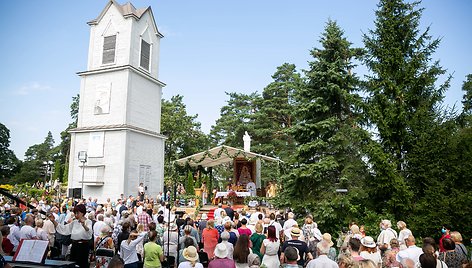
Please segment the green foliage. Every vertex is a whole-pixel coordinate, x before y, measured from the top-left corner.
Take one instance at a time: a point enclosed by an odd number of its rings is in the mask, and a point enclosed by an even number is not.
[[[185,168],[180,167],[172,164],[172,162],[182,157],[188,156],[201,151],[208,149],[210,142],[208,137],[201,130],[201,124],[196,121],[197,115],[187,115],[186,107],[183,101],[183,96],[178,95],[173,97],[169,100],[162,99],[161,120],[161,132],[168,137],[165,143],[165,167],[165,180],[167,185],[172,185],[173,181],[180,176],[178,174],[185,176]]]
[[[11,179],[14,174],[18,171],[20,166],[20,162],[15,155],[13,151],[9,149],[10,143],[10,132],[8,128],[0,122],[0,178],[1,184],[8,183],[8,180]]]
[[[175,160],[195,153],[208,148],[209,144],[209,141],[207,137],[201,130],[201,124],[196,121],[197,115],[188,115],[186,111],[186,107],[183,101],[183,96],[179,95],[171,97],[171,100],[162,99],[161,132],[167,136],[165,152],[169,164],[169,160]]]
[[[193,172],[189,170],[187,175],[186,192],[186,193],[190,195],[194,195],[195,194],[194,185],[194,179]]]
[[[422,183],[423,178],[420,178],[414,170],[418,166],[426,168],[423,164],[430,161],[424,152],[430,134],[428,130],[434,127],[444,92],[449,86],[449,77],[442,85],[436,86],[439,77],[445,73],[438,61],[431,62],[432,56],[439,45],[439,39],[433,39],[429,34],[429,26],[423,33],[419,28],[423,9],[418,7],[420,2],[406,2],[399,0],[381,0],[376,14],[375,29],[364,35],[364,42],[366,49],[364,61],[370,72],[366,85],[366,110],[367,120],[378,133],[378,145],[372,142],[369,147],[369,163],[372,167],[372,174],[375,179],[368,184],[370,194],[377,204],[376,211],[386,208],[398,217],[405,217],[410,210],[415,187]]]
[[[252,132],[251,121],[253,115],[256,108],[255,101],[258,96],[256,92],[248,95],[237,93],[226,93],[229,97],[227,104],[221,108],[220,117],[216,122],[216,124],[211,128],[210,135],[213,143],[217,145],[225,145],[242,148],[243,146],[243,142],[242,138],[245,132],[245,131]]]
[[[45,162],[51,161],[53,158],[53,154],[54,140],[50,131],[49,131],[43,143],[33,145],[28,148],[25,154],[25,160],[19,172],[14,176],[13,182],[18,183],[24,183],[26,182],[33,183],[38,180],[44,181],[45,176],[47,172]],[[50,176],[47,176],[48,181]]]
[[[255,98],[254,102],[256,107],[256,110],[252,117],[253,132],[251,133],[252,137],[252,150],[259,153],[274,157],[278,157],[283,160],[288,160],[290,156],[295,149],[295,143],[292,137],[288,132],[296,122],[293,106],[294,100],[294,94],[303,83],[300,75],[296,70],[296,65],[285,63],[278,67],[276,71],[272,76],[274,81],[267,85],[262,92],[262,96]]]
[[[361,139],[365,134],[363,130],[358,127],[358,103],[361,99],[356,93],[359,80],[352,74],[351,69],[353,68],[352,59],[359,54],[360,50],[351,48],[347,39],[343,36],[343,32],[335,22],[329,20],[320,41],[323,49],[312,49],[313,61],[309,62],[311,68],[306,72],[307,78],[306,85],[295,90],[295,115],[298,120],[290,132],[298,145],[292,161],[295,167],[290,171],[283,189],[283,196],[293,196],[291,205],[301,205],[328,202],[332,202],[332,193],[323,200],[323,193],[328,192],[333,193],[336,187],[354,187],[358,182],[362,182],[361,174],[365,174],[365,166],[362,160],[359,146]],[[327,213],[321,213],[325,216],[335,217],[330,206],[322,206],[326,209],[330,208]],[[304,197],[304,202],[299,202],[300,195]]]

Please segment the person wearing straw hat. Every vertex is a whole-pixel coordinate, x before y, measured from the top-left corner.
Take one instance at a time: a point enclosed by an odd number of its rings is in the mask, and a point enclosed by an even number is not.
[[[377,245],[373,238],[370,236],[365,236],[365,237],[361,239],[361,245],[360,256],[366,259],[373,261],[375,265],[380,266],[381,264],[381,257],[380,250],[378,250]]]
[[[193,246],[189,246],[183,250],[183,256],[186,261],[183,262],[179,264],[178,268],[203,268],[203,266],[202,264],[197,262],[198,258],[197,249]]]
[[[208,266],[208,268],[221,268],[219,267],[236,268],[235,263],[233,259],[228,258],[228,250],[226,245],[222,243],[219,243],[216,247],[214,251],[214,253],[215,259],[210,262]]]
[[[317,258],[310,261],[306,267],[309,268],[315,268],[319,267],[326,268],[339,268],[338,264],[334,261],[328,258],[328,254],[333,243],[326,240],[323,240],[318,243],[317,242],[317,246],[318,257]]]
[[[285,259],[284,252],[287,247],[295,247],[298,251],[299,257],[300,257],[298,261],[297,260],[298,265],[299,265],[303,267],[305,263],[305,258],[310,260],[314,258],[313,257],[312,254],[308,251],[308,247],[305,241],[299,240],[299,238],[301,234],[301,230],[297,227],[293,227],[291,231],[291,235],[292,239],[290,240],[285,241],[282,246],[282,252],[280,258],[280,263],[284,263]]]
[[[328,244],[330,248],[329,251],[328,255],[327,253],[328,258],[334,261],[336,261],[337,253],[335,248],[333,247],[334,243],[332,242],[332,238],[330,234],[328,233],[324,233],[322,236],[321,242],[324,241],[326,241]]]

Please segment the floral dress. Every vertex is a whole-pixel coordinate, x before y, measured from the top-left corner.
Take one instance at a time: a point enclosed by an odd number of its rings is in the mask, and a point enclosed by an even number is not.
[[[97,237],[96,241],[97,245],[96,248],[110,249],[114,250],[114,248],[113,239],[109,236],[108,236],[104,238],[100,237]],[[96,256],[95,263],[95,267],[99,268],[104,267],[108,267],[109,263],[110,262],[112,258],[111,257],[101,256]]]
[[[463,254],[459,254],[458,252],[454,251],[447,251],[445,252],[440,252],[439,255],[438,259],[444,261],[448,267],[449,268],[462,268],[462,263],[468,260],[466,258]]]
[[[400,263],[396,260],[396,256],[400,250],[398,247],[397,247],[386,251],[383,257],[382,258],[382,268],[396,267],[400,267]]]

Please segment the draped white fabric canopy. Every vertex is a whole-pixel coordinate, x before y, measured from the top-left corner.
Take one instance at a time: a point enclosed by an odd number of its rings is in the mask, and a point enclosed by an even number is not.
[[[176,163],[182,166],[189,165],[193,167],[197,166],[208,167],[212,167],[223,164],[228,162],[232,162],[234,158],[240,158],[253,159],[253,158],[266,160],[271,161],[277,161],[282,162],[281,160],[263,155],[251,152],[247,152],[241,149],[236,148],[224,145],[221,145],[208,150],[209,151],[202,152],[176,160],[175,163]]]

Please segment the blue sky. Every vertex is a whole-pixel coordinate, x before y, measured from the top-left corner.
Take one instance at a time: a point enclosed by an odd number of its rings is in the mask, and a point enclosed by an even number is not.
[[[309,0],[284,1],[280,0],[198,1],[166,0],[137,0],[132,2],[137,8],[151,6],[159,29],[166,36],[161,40],[160,63],[160,80],[167,84],[163,91],[166,99],[177,94],[183,95],[189,114],[197,114],[203,130],[207,134],[217,118],[227,98],[225,92],[260,92],[269,83],[276,67],[286,62],[295,64],[299,70],[307,68],[307,63],[310,59],[309,50],[314,47],[319,47],[318,41],[328,18],[335,19],[344,30],[347,37],[355,46],[362,46],[362,34],[373,28],[373,24],[377,1],[369,0],[356,1],[342,0],[321,1]],[[57,143],[61,140],[59,134],[70,123],[69,108],[72,99],[79,91],[80,81],[76,73],[86,69],[89,35],[89,27],[86,22],[97,17],[106,4],[106,0],[61,1],[57,0],[5,0],[0,2],[2,13],[0,17],[2,62],[0,77],[0,121],[11,130],[11,148],[21,160],[27,148],[34,144],[41,143],[50,129]],[[454,1],[428,0],[421,4],[425,9],[422,19],[423,27],[430,25],[433,37],[442,37],[442,43],[434,56],[454,77],[451,87],[446,94],[445,105],[459,105],[462,97],[461,87],[466,74],[472,73],[472,54],[470,50],[472,42],[471,25],[472,2],[467,0]]]

